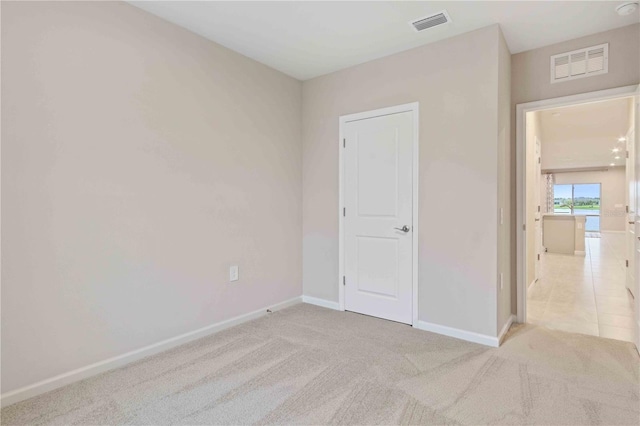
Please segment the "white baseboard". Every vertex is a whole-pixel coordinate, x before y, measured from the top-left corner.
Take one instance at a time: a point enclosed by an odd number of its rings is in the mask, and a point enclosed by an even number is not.
[[[336,310],[340,310],[339,302],[329,301],[329,300],[317,298],[309,296],[302,296],[302,302],[305,303]]]
[[[502,342],[504,338],[504,337],[509,330],[512,324],[516,321],[516,317],[515,315],[511,315],[503,327],[498,336],[498,346],[503,343]]]
[[[446,326],[435,324],[423,321],[418,321],[414,327],[418,329],[436,333],[451,337],[484,345],[494,347],[499,347],[499,341],[498,337],[491,336]]]
[[[477,333],[454,328],[431,323],[423,321],[418,321],[414,327],[418,329],[448,336],[493,347],[498,347],[501,340],[509,329],[512,324],[515,320],[515,316],[511,315],[498,337],[494,337]],[[302,296],[302,302],[315,305],[322,307],[336,310],[340,310],[339,302],[330,301],[323,299],[307,296]]]
[[[1,406],[4,407],[58,388],[133,362],[148,356],[156,354],[181,345],[215,333],[239,324],[258,318],[267,314],[266,310],[276,311],[302,302],[302,297],[295,298],[220,322],[141,348],[133,351],[64,373],[18,389],[4,393],[0,397]]]

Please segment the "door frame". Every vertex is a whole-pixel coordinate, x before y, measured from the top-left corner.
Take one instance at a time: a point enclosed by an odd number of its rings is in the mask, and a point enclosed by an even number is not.
[[[418,239],[419,234],[418,223],[419,201],[418,192],[419,170],[419,102],[413,102],[369,111],[339,116],[339,138],[338,142],[339,150],[339,207],[338,211],[339,223],[339,273],[337,279],[337,283],[339,291],[339,309],[345,312],[345,291],[343,282],[344,272],[344,247],[345,229],[343,210],[345,203],[344,195],[345,191],[345,184],[344,175],[345,165],[343,152],[344,146],[344,130],[347,123],[381,116],[407,112],[413,112],[413,148],[412,152],[413,158],[412,165],[413,169],[412,178],[412,231],[411,235],[412,239],[412,326],[416,326],[418,322]]]
[[[526,277],[526,234],[524,226],[526,222],[526,182],[525,178],[526,168],[526,128],[525,123],[527,113],[542,110],[573,105],[635,96],[639,85],[630,85],[616,88],[530,102],[516,105],[516,257],[517,322],[526,323],[526,292],[527,288]]]

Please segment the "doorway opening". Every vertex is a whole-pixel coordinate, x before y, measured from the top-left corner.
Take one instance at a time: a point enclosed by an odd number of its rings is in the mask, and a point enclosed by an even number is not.
[[[638,305],[639,293],[637,268],[640,264],[639,255],[637,185],[637,110],[638,86],[622,88],[518,105],[517,110],[517,179],[518,225],[523,232],[518,232],[518,320],[553,329],[627,341],[638,344]]]

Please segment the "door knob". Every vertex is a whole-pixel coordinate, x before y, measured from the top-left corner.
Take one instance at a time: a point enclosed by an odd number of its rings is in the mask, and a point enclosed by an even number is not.
[[[405,232],[405,233],[409,231],[411,229],[406,225],[405,225],[401,228],[396,228],[398,227],[394,228],[394,229]]]

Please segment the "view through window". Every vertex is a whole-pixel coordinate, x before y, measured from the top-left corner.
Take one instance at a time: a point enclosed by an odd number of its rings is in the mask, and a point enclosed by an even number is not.
[[[583,215],[587,216],[585,228],[586,231],[600,231],[601,184],[559,184],[554,186],[554,213],[559,214],[568,214]]]

